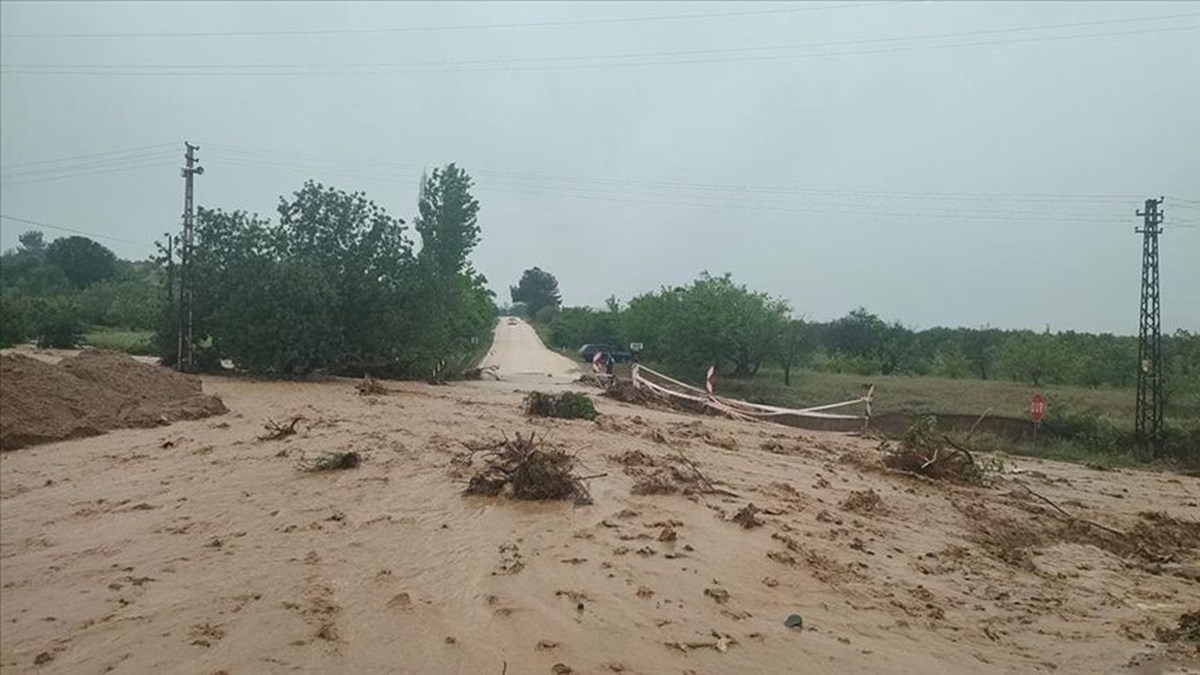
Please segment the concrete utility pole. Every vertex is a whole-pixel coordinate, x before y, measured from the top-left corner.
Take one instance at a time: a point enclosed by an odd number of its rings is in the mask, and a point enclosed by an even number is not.
[[[183,233],[180,248],[181,263],[179,273],[180,295],[178,349],[176,366],[178,370],[192,370],[194,366],[194,339],[193,330],[194,298],[190,266],[193,249],[194,235],[194,216],[193,181],[194,175],[203,175],[203,168],[196,165],[198,159],[194,153],[200,148],[185,141],[185,157],[186,165],[181,170],[181,174],[185,180],[185,206],[183,214]]]
[[[1162,451],[1164,406],[1163,385],[1163,359],[1162,355],[1158,236],[1162,231],[1163,214],[1160,208],[1163,198],[1145,200],[1144,210],[1136,213],[1144,219],[1143,226],[1134,231],[1143,235],[1143,248],[1139,334],[1135,438],[1139,452],[1145,460],[1156,457]]]

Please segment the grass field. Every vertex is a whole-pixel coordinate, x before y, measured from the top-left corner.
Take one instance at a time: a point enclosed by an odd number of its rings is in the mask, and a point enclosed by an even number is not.
[[[732,396],[757,398],[784,405],[813,405],[852,399],[861,395],[868,383],[876,386],[874,411],[879,414],[896,413],[916,414],[927,413],[978,415],[990,409],[990,415],[1025,419],[1029,416],[1030,397],[1035,389],[1030,384],[1020,382],[972,379],[955,379],[926,376],[868,376],[810,371],[793,371],[792,386],[783,386],[782,372],[765,370],[753,379],[718,379],[717,388]],[[1041,388],[1048,415],[1053,409],[1064,407],[1073,411],[1095,409],[1114,418],[1134,417],[1134,391],[1130,389],[1090,388],[1075,386],[1047,386]]]
[[[103,327],[95,327],[84,334],[83,339],[84,345],[102,349],[109,349],[121,351],[137,355],[152,355],[151,342],[153,331],[134,331],[115,329]]]

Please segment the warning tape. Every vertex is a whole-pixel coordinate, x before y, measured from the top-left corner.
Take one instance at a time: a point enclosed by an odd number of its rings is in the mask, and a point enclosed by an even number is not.
[[[746,401],[717,397],[707,390],[692,386],[638,364],[633,367],[632,378],[636,386],[645,387],[661,395],[686,400],[712,408],[731,417],[747,420],[755,420],[791,416],[845,420],[870,420],[874,386],[870,387],[864,396],[851,400],[799,409],[751,403]],[[865,404],[865,413],[860,415],[824,412],[830,410],[861,404]],[[659,379],[664,383],[653,382],[646,375]],[[706,385],[712,382],[706,378]]]

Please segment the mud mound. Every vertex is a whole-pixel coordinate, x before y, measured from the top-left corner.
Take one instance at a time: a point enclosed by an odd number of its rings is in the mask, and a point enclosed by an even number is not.
[[[9,450],[35,444],[96,435],[115,428],[152,426],[185,419],[195,419],[227,412],[220,399],[203,394],[197,378],[139,362],[124,354],[108,352],[85,352],[54,365],[18,354],[0,356],[0,450]]]

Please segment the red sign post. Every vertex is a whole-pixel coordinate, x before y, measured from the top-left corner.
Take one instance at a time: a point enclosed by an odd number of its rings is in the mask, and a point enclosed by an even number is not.
[[[1031,397],[1030,402],[1030,414],[1033,425],[1033,435],[1034,443],[1037,442],[1038,429],[1044,416],[1044,399],[1040,392],[1035,391]]]

